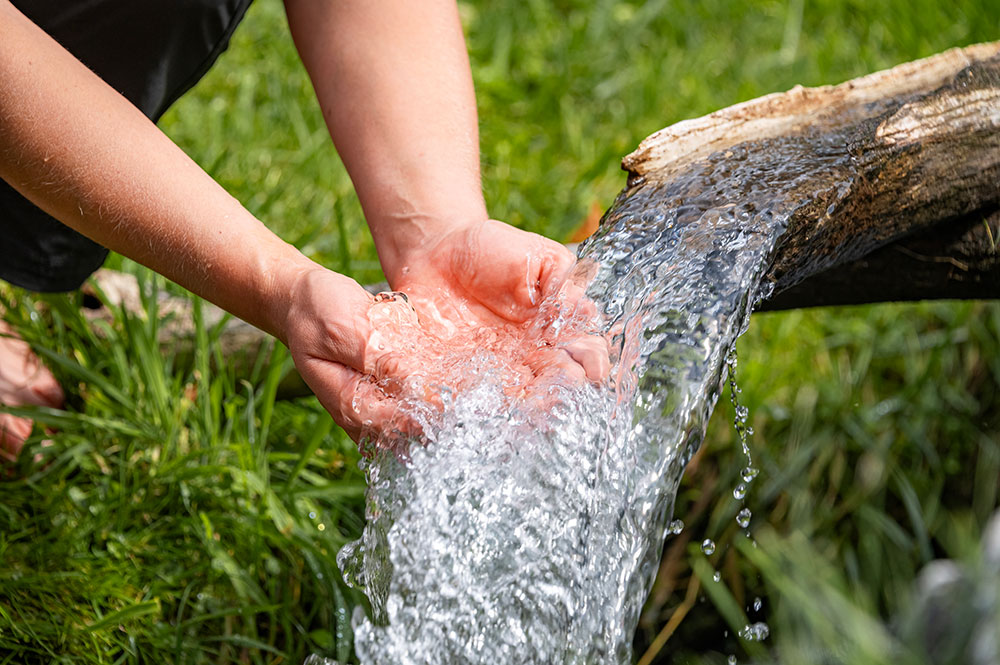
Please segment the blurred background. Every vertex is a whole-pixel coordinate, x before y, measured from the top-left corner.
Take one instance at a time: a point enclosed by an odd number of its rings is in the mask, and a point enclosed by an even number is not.
[[[313,400],[275,401],[275,387],[290,365],[281,349],[242,380],[210,344],[219,329],[202,325],[191,363],[157,352],[158,319],[119,312],[111,325],[88,324],[75,296],[37,298],[6,288],[21,304],[9,316],[26,339],[47,342],[46,358],[70,393],[69,413],[40,413],[31,449],[46,462],[0,479],[0,663],[300,663],[311,652],[352,661],[349,615],[364,600],[344,586],[332,558],[363,526],[363,481],[354,447]],[[749,408],[753,465],[761,471],[742,502],[732,496],[745,466],[728,396],[721,397],[704,445],[687,472],[674,512],[686,528],[666,541],[663,563],[634,642],[640,663],[808,663],[963,662],[962,646],[925,648],[926,635],[913,627],[919,570],[935,558],[950,558],[971,577],[984,570],[979,539],[997,505],[1000,482],[1000,308],[993,302],[935,302],[756,314],[738,346],[740,403]],[[1000,38],[1000,6],[993,0],[776,1],[496,1],[460,2],[479,102],[484,186],[492,216],[563,241],[608,207],[625,182],[619,160],[644,138],[665,125],[795,85],[828,85],[958,46]],[[383,278],[349,178],[338,160],[288,33],[280,0],[257,0],[214,70],[161,120],[161,127],[260,219],[311,257],[366,284]],[[118,257],[108,264],[140,276],[150,313],[171,285]],[[741,628],[763,621],[770,635],[760,642],[740,638]],[[748,531],[733,519],[744,504],[753,513]],[[711,557],[700,550],[704,537],[718,544]]]

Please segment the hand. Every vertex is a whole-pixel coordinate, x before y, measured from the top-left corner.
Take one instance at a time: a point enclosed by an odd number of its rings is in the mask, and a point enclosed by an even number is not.
[[[398,405],[395,399],[369,378],[398,374],[403,368],[379,362],[369,343],[372,336],[372,326],[368,314],[375,300],[361,286],[345,276],[316,267],[304,271],[295,278],[290,294],[283,336],[301,376],[333,418],[355,441],[359,441],[363,430],[373,423],[391,423]]]
[[[441,337],[452,339],[452,347],[466,339],[471,348],[485,343],[500,346],[512,343],[519,347],[517,361],[530,370],[529,377],[565,375],[572,381],[601,381],[607,376],[609,362],[605,339],[585,332],[595,313],[592,304],[584,298],[586,271],[574,270],[574,255],[559,243],[494,220],[485,220],[455,229],[423,247],[412,247],[396,265],[386,267],[392,288],[408,293],[421,317],[421,324]],[[553,326],[557,319],[563,325]]]
[[[374,298],[352,279],[312,264],[299,270],[290,280],[282,326],[276,326],[279,336],[284,340],[303,379],[337,423],[357,442],[369,434],[379,438],[385,433],[419,434],[420,426],[412,420],[416,410],[436,401],[438,388],[449,383],[440,362],[445,353],[442,339],[422,326],[405,296],[384,294]],[[405,400],[417,409],[400,409]]]
[[[435,303],[444,317],[457,321],[463,321],[470,317],[480,323],[499,325],[524,322],[535,315],[543,298],[558,288],[574,261],[573,255],[562,245],[536,234],[525,232],[496,220],[486,220],[461,227],[433,240],[431,246],[411,248],[401,268],[388,271],[392,288],[407,292],[416,298]]]
[[[492,220],[456,230],[428,248],[410,253],[408,262],[398,268],[393,286],[406,294],[382,294],[374,299],[353,280],[319,267],[303,270],[293,281],[282,335],[304,380],[334,418],[354,439],[394,430],[416,435],[421,426],[412,419],[418,410],[439,406],[441,388],[461,390],[468,377],[466,361],[480,349],[488,348],[506,361],[497,377],[509,395],[525,395],[541,380],[575,382],[604,380],[608,372],[608,353],[604,338],[582,332],[594,309],[582,298],[583,287],[576,281],[564,279],[574,263],[573,254],[557,243]],[[557,331],[550,324],[558,318],[563,323]],[[404,402],[413,408],[400,409]]]

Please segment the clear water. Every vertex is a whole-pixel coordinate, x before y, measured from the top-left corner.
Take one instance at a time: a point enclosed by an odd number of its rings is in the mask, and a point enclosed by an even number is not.
[[[426,445],[388,451],[376,441],[369,462],[368,524],[361,540],[345,548],[338,558],[347,581],[366,590],[373,614],[354,616],[356,656],[364,664],[631,664],[632,637],[667,534],[684,528],[678,520],[668,525],[681,473],[703,438],[705,424],[721,390],[732,345],[747,324],[752,303],[767,290],[760,285],[789,216],[813,201],[802,185],[823,177],[835,193],[846,191],[849,160],[845,147],[827,138],[801,136],[716,155],[667,182],[633,183],[606,216],[599,232],[582,246],[574,279],[597,306],[596,314],[572,308],[559,312],[553,328],[603,336],[611,346],[612,376],[602,385],[543,384],[532,400],[512,398],[503,385],[505,354],[485,348],[454,361],[465,378],[461,393],[444,392],[440,409],[412,409],[426,436]],[[766,639],[767,627],[747,626],[745,639]],[[519,343],[531,343],[539,332],[527,326]],[[748,465],[744,481],[751,482],[757,471]]]

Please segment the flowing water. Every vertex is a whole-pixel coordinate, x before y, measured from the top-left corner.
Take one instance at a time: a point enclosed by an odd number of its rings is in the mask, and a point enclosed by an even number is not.
[[[665,182],[634,182],[606,216],[599,231],[581,247],[574,279],[598,307],[581,318],[579,308],[560,312],[552,328],[586,326],[611,344],[611,377],[602,384],[543,385],[544,409],[535,401],[512,400],[496,380],[498,359],[484,348],[460,366],[468,378],[461,393],[446,392],[433,420],[421,416],[427,445],[410,447],[408,454],[381,452],[368,459],[368,524],[361,540],[345,548],[338,559],[349,583],[362,587],[371,600],[371,618],[359,611],[354,620],[356,655],[364,664],[631,664],[631,640],[667,534],[682,528],[670,520],[680,475],[703,438],[705,425],[725,379],[730,349],[747,324],[753,302],[767,293],[761,283],[789,215],[810,200],[802,185],[819,177],[835,192],[846,192],[851,165],[845,146],[834,138],[803,136],[770,141],[716,155]],[[757,473],[748,467],[747,482]]]

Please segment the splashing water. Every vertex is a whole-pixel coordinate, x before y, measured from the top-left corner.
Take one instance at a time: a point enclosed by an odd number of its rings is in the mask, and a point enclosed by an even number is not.
[[[632,661],[631,640],[645,596],[655,574],[681,473],[703,438],[705,424],[721,390],[730,349],[747,324],[751,306],[763,293],[759,286],[789,215],[809,201],[795,196],[797,185],[822,173],[832,192],[847,191],[846,147],[828,138],[806,136],[758,142],[753,150],[737,147],[709,159],[666,182],[636,183],[620,197],[596,234],[582,247],[574,280],[588,282],[586,294],[598,307],[595,331],[611,343],[612,373],[604,385],[546,385],[544,409],[511,398],[496,381],[498,359],[487,349],[464,361],[462,391],[442,391],[442,405],[435,418],[420,417],[427,445],[413,445],[405,456],[380,449],[365,464],[369,482],[367,525],[362,539],[342,550],[338,560],[348,582],[364,589],[371,600],[372,616],[358,612],[354,619],[357,657],[365,664],[538,663],[621,665]],[[756,624],[746,628],[746,639],[765,639],[767,630]],[[742,474],[748,484],[758,472],[750,465]],[[675,521],[668,530],[675,534],[683,525]],[[568,324],[561,314],[552,327]]]

